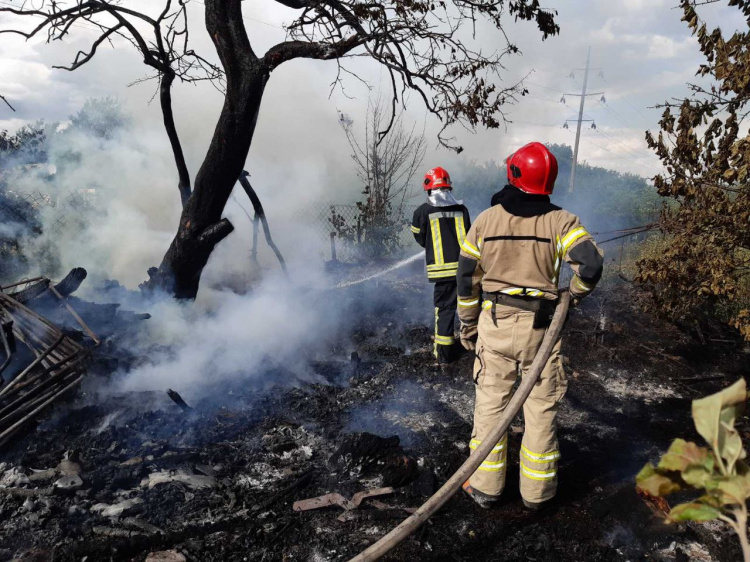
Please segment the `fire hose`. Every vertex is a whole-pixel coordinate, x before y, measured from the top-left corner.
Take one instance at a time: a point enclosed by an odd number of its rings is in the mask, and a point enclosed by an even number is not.
[[[561,334],[570,304],[570,292],[562,291],[550,326],[547,331],[528,373],[524,376],[518,388],[514,394],[499,423],[447,482],[414,513],[377,542],[355,557],[349,562],[361,562],[377,560],[390,551],[422,525],[448,501],[487,458],[495,445],[507,431],[511,423],[529,396],[542,371],[546,365],[554,346]]]

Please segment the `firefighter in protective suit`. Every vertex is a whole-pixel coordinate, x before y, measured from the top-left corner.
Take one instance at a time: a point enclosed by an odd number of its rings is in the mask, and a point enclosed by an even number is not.
[[[455,359],[455,342],[454,329],[457,304],[457,285],[456,274],[458,267],[460,248],[471,225],[469,213],[466,207],[453,196],[451,179],[447,171],[440,167],[428,170],[422,185],[428,196],[428,201],[419,207],[414,213],[411,229],[418,244],[426,250],[427,273],[428,279],[434,286],[435,327],[434,344],[434,354],[438,364],[447,364]]]
[[[473,375],[476,391],[474,422],[470,448],[475,449],[497,424],[511,397],[517,377],[526,374],[540,346],[556,305],[562,262],[570,263],[573,272],[570,289],[574,305],[593,290],[603,272],[603,254],[577,217],[549,202],[558,171],[556,158],[542,143],[530,143],[507,158],[508,184],[495,198],[496,205],[479,215],[462,245],[458,273],[458,310],[461,323],[461,344],[476,354]],[[560,456],[556,428],[557,411],[567,387],[558,341],[540,377],[524,406],[525,429],[520,450],[520,490],[525,507],[536,509],[555,496]],[[498,500],[504,488],[508,450],[507,433],[495,445],[490,455],[464,485],[464,490],[483,508]]]

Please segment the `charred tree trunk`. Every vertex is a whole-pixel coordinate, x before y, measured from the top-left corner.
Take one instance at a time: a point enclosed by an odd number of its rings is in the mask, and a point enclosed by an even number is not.
[[[284,258],[272,238],[269,225],[261,202],[258,196],[249,181],[249,173],[243,170],[239,180],[242,186],[249,198],[253,206],[255,213],[255,218],[253,222],[253,230],[254,234],[252,254],[254,260],[257,265],[257,250],[258,220],[262,223],[266,240],[269,246],[275,254],[285,274],[288,274]]]
[[[264,91],[270,71],[256,56],[252,49],[243,24],[240,0],[205,0],[206,27],[215,45],[226,74],[226,92],[224,105],[206,156],[196,178],[193,192],[183,209],[177,233],[157,272],[145,285],[150,289],[162,289],[181,299],[194,299],[198,291],[201,274],[215,246],[233,231],[231,223],[221,215],[241,172],[250,148]]]
[[[178,187],[183,208],[184,208],[191,194],[191,188],[190,177],[180,140],[177,131],[173,113],[171,89],[176,76],[174,71],[162,73],[160,85],[160,103],[162,111],[165,128],[170,142],[178,172]]]

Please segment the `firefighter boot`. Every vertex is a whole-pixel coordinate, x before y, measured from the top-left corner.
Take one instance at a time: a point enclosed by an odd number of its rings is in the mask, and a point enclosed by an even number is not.
[[[467,480],[462,486],[462,490],[478,505],[484,509],[489,509],[500,500],[498,496],[492,496],[484,493],[471,487],[470,482]]]

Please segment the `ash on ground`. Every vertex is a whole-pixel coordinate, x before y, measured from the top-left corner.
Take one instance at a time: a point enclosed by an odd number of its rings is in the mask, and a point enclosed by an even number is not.
[[[86,387],[0,454],[0,560],[93,560],[285,560],[336,561],[349,559],[385,534],[406,516],[405,509],[419,507],[467,457],[473,406],[472,358],[467,355],[445,372],[434,369],[431,355],[430,288],[417,276],[390,284],[387,305],[367,306],[371,288],[366,284],[337,292],[333,305],[346,310],[351,325],[342,326],[342,345],[309,358],[310,368],[325,382],[284,384],[285,372],[270,373],[278,382],[267,389],[218,388],[212,398],[181,408],[164,393],[97,396]],[[677,560],[734,561],[741,557],[736,539],[721,526],[663,524],[664,513],[635,493],[634,476],[645,463],[658,457],[675,437],[693,438],[689,401],[718,390],[748,371],[748,357],[741,344],[702,342],[637,310],[632,291],[624,285],[606,295],[607,335],[602,344],[596,296],[572,313],[564,346],[570,389],[560,415],[561,462],[559,495],[549,510],[532,514],[523,508],[517,488],[522,419],[511,428],[508,482],[501,506],[486,512],[461,495],[455,496],[427,525],[387,556],[386,560]],[[335,506],[295,513],[294,502],[336,492],[349,501],[356,493],[391,486],[394,492],[364,501],[356,510]]]

